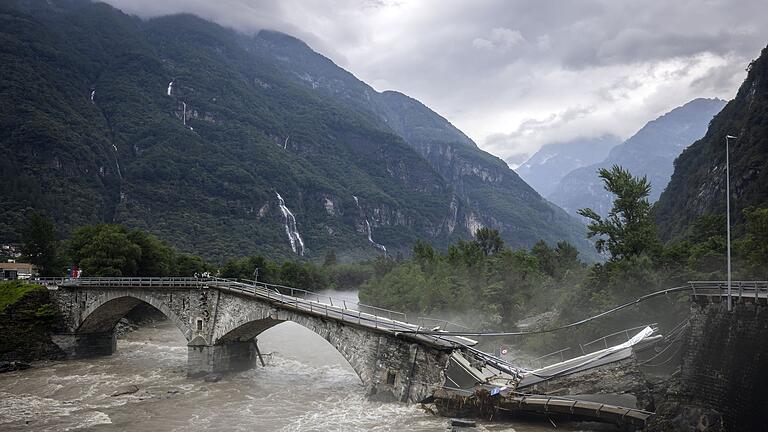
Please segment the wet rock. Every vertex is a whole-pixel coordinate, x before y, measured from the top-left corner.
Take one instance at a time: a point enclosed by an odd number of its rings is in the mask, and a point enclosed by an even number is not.
[[[122,386],[116,389],[111,395],[111,397],[122,396],[120,395],[132,394],[138,392],[139,390],[138,386],[134,385],[125,385],[127,386]]]
[[[205,382],[217,382],[221,380],[222,379],[222,375],[218,373],[212,373],[205,376],[204,379]]]
[[[0,363],[0,373],[7,372],[23,370],[30,369],[31,365],[26,363],[15,361],[4,361]]]
[[[458,427],[475,427],[477,423],[473,420],[462,419],[458,419],[454,418],[455,419],[451,419],[451,426]]]

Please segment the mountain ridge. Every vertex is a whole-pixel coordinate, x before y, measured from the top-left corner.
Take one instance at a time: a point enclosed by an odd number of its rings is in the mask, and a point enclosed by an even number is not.
[[[621,143],[621,139],[614,135],[607,134],[592,138],[580,138],[564,141],[553,142],[544,145],[526,161],[514,170],[538,192],[545,197],[552,193],[564,176],[576,169],[602,161],[613,147]]]
[[[650,121],[624,142],[613,147],[602,162],[579,168],[567,174],[548,198],[570,213],[575,215],[579,208],[591,208],[601,215],[607,215],[612,205],[612,195],[603,189],[602,180],[597,175],[598,168],[609,168],[614,165],[622,166],[636,176],[646,176],[650,182],[652,187],[649,200],[655,202],[668,183],[673,170],[673,159],[697,139],[704,135],[710,120],[725,105],[725,101],[715,99],[697,98]]]
[[[761,55],[749,65],[746,77],[735,96],[713,119],[704,136],[689,147],[675,160],[674,171],[669,185],[660,198],[656,206],[656,213],[662,237],[667,240],[682,238],[699,217],[707,215],[723,215],[726,209],[725,176],[725,135],[734,135],[739,138],[730,140],[731,204],[731,217],[737,233],[742,230],[744,222],[743,210],[752,207],[768,207],[768,195],[764,186],[768,183],[768,92],[768,46],[761,51]]]
[[[334,247],[342,258],[355,259],[379,255],[383,244],[391,253],[406,252],[418,237],[442,248],[482,226],[498,228],[512,247],[528,247],[541,238],[551,242],[567,239],[589,254],[590,247],[579,223],[539,196],[499,159],[479,150],[468,137],[416,100],[396,92],[378,92],[292,36],[265,30],[249,37],[188,14],[139,20],[107,5],[76,0],[43,1],[31,0],[3,5],[1,70],[10,83],[0,89],[6,103],[0,105],[0,146],[10,157],[0,163],[4,209],[0,224],[6,241],[15,241],[24,214],[34,209],[54,215],[64,233],[83,224],[117,222],[151,231],[182,249],[216,259],[258,252],[274,257],[295,256],[291,230],[299,231],[308,257],[314,259]],[[296,218],[290,222],[282,205]]]

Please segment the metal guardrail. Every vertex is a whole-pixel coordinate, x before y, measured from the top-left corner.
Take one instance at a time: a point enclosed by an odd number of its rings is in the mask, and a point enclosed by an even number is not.
[[[586,355],[587,353],[584,348],[588,346],[592,345],[598,342],[604,342],[604,348],[599,349],[605,349],[609,348],[608,339],[615,336],[623,334],[626,338],[625,342],[630,340],[632,336],[628,333],[631,331],[635,331],[643,329],[649,326],[655,330],[657,329],[658,323],[650,323],[652,324],[643,325],[626,329],[606,335],[592,341],[588,342],[584,344],[579,344],[582,352],[582,355]]]
[[[749,298],[754,298],[756,302],[760,297],[768,298],[768,281],[731,281],[731,296],[737,297],[742,299]],[[715,296],[728,296],[728,281],[689,281],[688,283],[691,289],[694,300],[700,296],[710,297]],[[738,294],[732,291],[737,288]]]
[[[420,325],[408,322],[405,313],[322,295],[318,293],[287,286],[245,280],[239,281],[213,277],[197,278],[162,278],[144,277],[110,278],[89,277],[76,279],[58,278],[38,279],[34,281],[46,286],[79,287],[168,288],[216,288],[261,298],[273,303],[278,303],[286,307],[342,321],[395,333],[404,330],[412,331],[421,329]],[[464,345],[438,335],[418,335],[423,338],[427,338],[439,345]],[[401,317],[402,321],[394,318]],[[323,302],[327,299],[328,303]]]
[[[626,329],[606,335],[592,341],[578,345],[582,353],[575,356],[590,354],[599,351],[603,349],[607,349],[617,344],[608,345],[608,340],[613,337],[624,335],[626,339],[622,343],[630,340],[633,335],[630,335],[631,332],[643,329],[648,326],[650,326],[655,329],[658,324],[655,323],[639,326]],[[571,347],[567,347],[544,355],[533,359],[528,362],[532,367],[543,368],[559,362],[563,362],[574,357],[566,357],[565,353],[571,350]],[[599,342],[603,342],[603,346],[595,350],[588,350],[584,348],[598,343]],[[559,360],[554,363],[549,362],[545,362],[545,360],[559,355]]]

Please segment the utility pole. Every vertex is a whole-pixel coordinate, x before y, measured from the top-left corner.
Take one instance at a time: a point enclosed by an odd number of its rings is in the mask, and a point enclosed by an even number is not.
[[[732,285],[731,262],[731,237],[730,206],[730,186],[729,163],[729,139],[737,139],[737,137],[729,135],[726,135],[726,184],[727,228],[727,307],[728,311],[732,311]]]

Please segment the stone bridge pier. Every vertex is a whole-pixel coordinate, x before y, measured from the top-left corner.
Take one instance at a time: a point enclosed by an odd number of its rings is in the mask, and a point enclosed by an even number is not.
[[[298,323],[322,337],[342,355],[360,378],[369,396],[375,399],[410,402],[419,401],[431,395],[432,391],[442,385],[451,349],[396,335],[392,332],[340,320],[284,305],[278,305],[261,298],[212,287],[175,288],[171,289],[90,287],[84,288],[61,286],[50,293],[64,315],[65,331],[54,336],[54,342],[71,358],[83,358],[113,354],[117,348],[114,329],[118,321],[139,303],[144,302],[159,310],[181,331],[188,343],[187,376],[197,377],[216,372],[228,372],[244,370],[258,365],[257,337],[264,331],[285,321]]]

